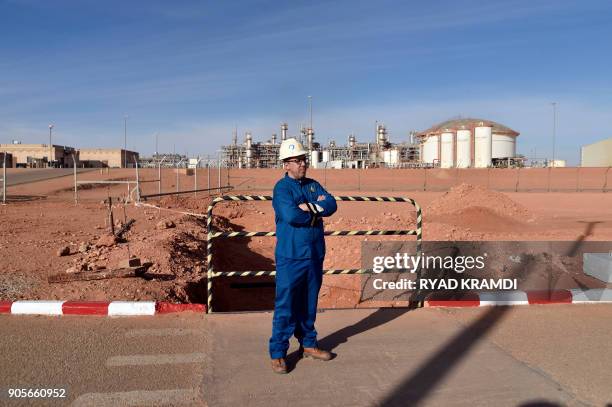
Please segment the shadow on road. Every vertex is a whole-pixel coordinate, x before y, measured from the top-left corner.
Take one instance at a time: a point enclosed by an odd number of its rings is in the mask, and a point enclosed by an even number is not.
[[[488,332],[506,316],[511,307],[493,307],[479,318],[466,327],[434,354],[413,370],[412,374],[405,378],[379,405],[384,407],[414,405],[424,401],[429,393],[456,367],[461,360],[465,358],[478,342],[485,338]],[[584,233],[578,237],[568,252],[568,256],[574,255],[583,243],[586,237],[592,234],[597,222],[588,222]],[[529,270],[520,270],[517,265],[508,278],[516,278],[519,272]],[[554,405],[547,402],[544,404],[526,404],[529,405]]]

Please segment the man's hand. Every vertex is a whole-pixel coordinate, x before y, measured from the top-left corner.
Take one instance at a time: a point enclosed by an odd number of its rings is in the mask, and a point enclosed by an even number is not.
[[[319,195],[317,199],[317,201],[321,201],[326,199],[327,198],[323,195]]]
[[[306,203],[301,203],[303,204],[299,204],[298,207],[302,210],[307,212],[311,212],[310,211]]]

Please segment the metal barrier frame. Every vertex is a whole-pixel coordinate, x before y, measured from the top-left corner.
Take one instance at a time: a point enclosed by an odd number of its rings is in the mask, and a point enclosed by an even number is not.
[[[243,277],[252,276],[275,276],[277,271],[230,271],[214,272],[213,263],[213,239],[221,237],[230,238],[239,237],[275,236],[277,232],[213,232],[212,227],[213,209],[216,204],[223,201],[271,201],[273,196],[251,195],[228,195],[214,198],[208,207],[206,217],[207,241],[207,313],[213,313],[212,302],[213,297],[212,280],[216,277],[224,276],[228,277],[235,276]],[[416,235],[416,243],[417,255],[422,252],[422,215],[421,208],[416,201],[410,198],[400,197],[334,196],[335,201],[368,202],[406,202],[412,204],[416,210],[416,230],[367,230],[345,231],[325,231],[324,236],[357,236],[366,235],[370,236],[393,235]],[[372,273],[371,269],[333,269],[331,270],[323,270],[323,275],[344,274],[361,274]]]

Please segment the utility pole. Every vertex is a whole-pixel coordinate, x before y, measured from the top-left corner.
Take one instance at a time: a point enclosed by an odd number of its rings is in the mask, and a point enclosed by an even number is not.
[[[155,156],[157,157],[159,153],[158,152],[158,134],[156,131],[155,136]]]
[[[124,115],[124,161],[123,159],[124,164],[124,168],[127,168],[127,123],[128,115]]]
[[[54,125],[53,124],[49,124],[49,148],[48,167],[52,166],[51,165],[52,157],[52,130],[54,127]]]
[[[556,166],[555,158],[556,148],[556,110],[557,102],[552,102],[553,112],[553,126],[552,143],[553,141],[552,148],[552,167]]]

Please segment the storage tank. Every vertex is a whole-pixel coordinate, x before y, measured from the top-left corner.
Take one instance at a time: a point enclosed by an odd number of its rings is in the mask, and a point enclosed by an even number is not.
[[[319,158],[319,151],[315,150],[314,149],[311,153],[311,159],[310,166],[313,168],[318,168]]]
[[[390,150],[384,150],[383,153],[383,162],[389,166],[391,162],[391,154]]]
[[[329,162],[330,160],[330,152],[328,150],[324,150],[322,153],[322,161],[325,162]]]
[[[496,134],[492,134],[492,158],[511,158],[516,156],[516,138],[510,135]]]
[[[399,150],[394,148],[395,149],[390,150],[390,162],[391,166],[395,167],[399,165],[400,161],[400,152]]]
[[[491,166],[492,162],[492,127],[488,126],[479,126],[475,128],[475,168],[486,168]]]
[[[425,140],[423,147],[423,153],[422,162],[425,163],[433,164],[438,158],[439,140],[439,136],[435,135],[429,135]]]
[[[471,163],[471,131],[466,129],[461,129],[457,131],[457,153],[456,168],[466,168],[470,167]]]
[[[440,168],[452,168],[454,163],[453,138],[453,133],[449,131],[446,131],[441,134],[441,151]]]
[[[354,135],[350,135],[348,139],[348,146],[351,147],[355,147],[356,141],[356,139]]]
[[[548,160],[547,165],[547,167],[552,167],[557,168],[562,167],[566,167],[566,160],[558,159],[553,160]]]

